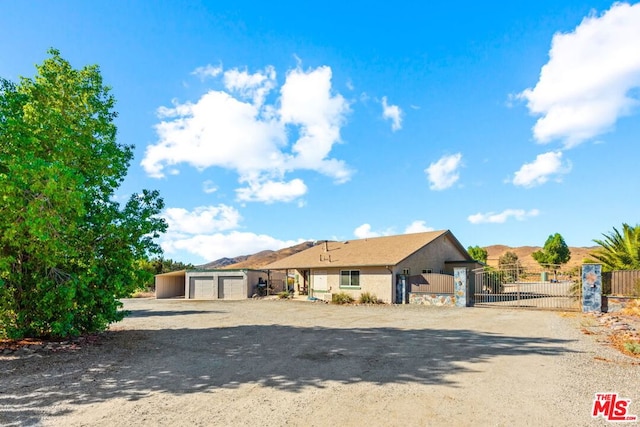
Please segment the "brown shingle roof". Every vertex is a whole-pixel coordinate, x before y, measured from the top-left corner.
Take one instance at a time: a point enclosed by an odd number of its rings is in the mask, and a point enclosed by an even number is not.
[[[394,266],[421,248],[427,245],[443,235],[449,234],[454,242],[464,254],[464,249],[448,230],[360,239],[341,242],[333,241],[322,241],[308,249],[262,267],[270,270],[302,268],[340,267],[367,266]]]

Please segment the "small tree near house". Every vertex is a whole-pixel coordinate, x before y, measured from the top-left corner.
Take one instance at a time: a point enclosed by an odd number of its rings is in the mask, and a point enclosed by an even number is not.
[[[478,246],[468,246],[467,250],[470,256],[476,261],[478,261],[486,264],[488,256],[487,250],[483,248]]]

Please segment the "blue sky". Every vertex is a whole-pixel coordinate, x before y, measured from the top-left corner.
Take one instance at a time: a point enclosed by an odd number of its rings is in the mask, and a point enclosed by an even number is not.
[[[379,2],[284,2],[106,1],[0,2],[0,76],[13,80],[34,74],[34,65],[45,60],[48,47],[55,47],[76,67],[97,63],[117,100],[119,142],[137,146],[127,179],[116,195],[123,200],[141,188],[159,189],[165,201],[169,231],[161,240],[166,257],[197,264],[220,258],[285,247],[305,240],[342,239],[450,228],[463,245],[541,246],[549,235],[559,231],[570,246],[585,246],[625,222],[637,225],[640,208],[639,147],[640,123],[640,4],[598,1],[460,2],[453,3]]]

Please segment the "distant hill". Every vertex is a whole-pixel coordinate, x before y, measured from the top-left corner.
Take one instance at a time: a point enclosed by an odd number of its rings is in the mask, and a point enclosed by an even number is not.
[[[494,245],[490,246],[484,247],[488,254],[487,264],[491,266],[497,266],[498,264],[499,257],[508,251],[514,252],[517,255],[520,262],[524,267],[536,267],[538,264],[531,255],[534,252],[541,249],[541,247],[531,246],[511,247],[503,245]],[[590,252],[597,248],[596,246],[592,247],[569,247],[571,254],[571,258],[567,264],[567,268],[571,268],[582,265],[585,258],[588,258]]]
[[[276,251],[268,250],[263,251],[250,255],[244,255],[232,258],[222,258],[197,267],[204,269],[259,269],[271,263],[312,247],[314,243],[309,241]]]
[[[308,241],[303,243],[276,251],[268,250],[263,251],[250,255],[246,255],[230,258],[222,258],[197,267],[203,269],[259,269],[271,263],[312,247],[315,243]],[[499,257],[508,251],[514,252],[518,257],[521,264],[525,267],[536,267],[538,265],[531,255],[533,252],[541,249],[541,247],[533,246],[510,247],[503,245],[492,245],[484,247],[488,253],[488,257],[487,264],[491,266],[497,266]],[[595,247],[570,247],[571,254],[571,258],[567,265],[568,269],[581,265],[583,261]]]

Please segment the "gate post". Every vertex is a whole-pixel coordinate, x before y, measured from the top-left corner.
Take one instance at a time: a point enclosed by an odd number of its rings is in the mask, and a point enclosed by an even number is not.
[[[602,266],[599,264],[584,264],[582,267],[582,312],[601,312],[602,308]]]
[[[467,273],[467,269],[464,267],[454,267],[454,284],[455,306],[458,307],[466,307],[467,305],[468,280]]]

